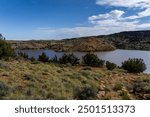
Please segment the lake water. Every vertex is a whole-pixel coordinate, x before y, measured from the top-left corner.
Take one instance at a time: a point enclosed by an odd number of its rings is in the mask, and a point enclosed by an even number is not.
[[[120,66],[122,62],[130,58],[140,58],[144,59],[144,63],[145,62],[147,66],[147,71],[146,69],[145,73],[150,73],[150,51],[146,51],[132,50],[119,50],[118,48],[118,50],[106,52],[95,52],[99,58],[104,60],[116,63],[119,67]],[[20,50],[23,52],[29,55],[29,57],[39,58],[37,57],[43,53],[41,52],[45,52],[47,55],[48,56],[51,58],[55,56],[55,55],[59,57],[60,57],[65,53],[63,52],[56,52],[52,50]],[[82,56],[83,56],[87,53],[83,52],[74,52],[74,53],[78,58],[82,58]]]

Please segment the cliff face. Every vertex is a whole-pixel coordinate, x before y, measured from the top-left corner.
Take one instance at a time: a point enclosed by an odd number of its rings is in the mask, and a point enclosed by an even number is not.
[[[12,46],[15,49],[52,49],[56,51],[78,51],[82,52],[95,51],[108,51],[116,49],[124,49],[143,50],[150,50],[150,31],[130,31],[126,32],[122,32],[109,35],[101,36],[97,36],[85,37],[69,39],[60,40],[56,40],[42,41],[44,40],[36,41],[8,41]]]

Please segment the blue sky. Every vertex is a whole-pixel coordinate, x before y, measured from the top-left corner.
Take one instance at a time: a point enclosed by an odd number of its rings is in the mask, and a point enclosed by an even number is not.
[[[108,34],[122,31],[137,30],[144,30],[150,29],[150,0],[91,0],[0,0],[0,31],[7,39],[16,40],[45,39],[57,39],[77,37],[85,36],[96,35]]]

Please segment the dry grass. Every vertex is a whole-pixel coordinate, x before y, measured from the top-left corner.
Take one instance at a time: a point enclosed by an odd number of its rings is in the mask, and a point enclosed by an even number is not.
[[[0,96],[1,99],[36,99],[75,99],[74,97],[75,91],[77,88],[79,89],[83,87],[91,87],[94,89],[98,89],[98,91],[102,82],[105,87],[105,93],[106,94],[101,97],[97,97],[97,99],[127,99],[129,96],[129,99],[141,99],[144,97],[140,97],[142,94],[140,96],[135,94],[132,90],[133,90],[133,86],[139,79],[144,78],[150,79],[150,75],[142,74],[132,74],[128,73],[125,71],[120,69],[116,69],[112,71],[105,70],[107,69],[105,68],[93,68],[87,69],[86,67],[78,66],[66,67],[66,66],[49,63],[40,63],[34,64],[33,65],[31,61],[17,60],[13,60],[9,61],[1,61],[2,65],[6,67],[0,67],[0,81],[2,84],[2,89],[4,84],[8,89],[7,93],[4,95]],[[120,82],[123,86],[117,90],[114,90],[114,87]],[[150,85],[146,85],[146,86],[150,86]]]
[[[94,88],[98,88],[99,84],[98,80],[101,78],[101,72],[89,71],[87,69],[85,73],[85,71],[80,69],[81,68],[69,67],[63,67],[58,65],[47,63],[32,64],[30,61],[18,61],[15,60],[11,61],[3,61],[3,64],[9,66],[9,69],[4,68],[0,68],[0,81],[7,85],[9,88],[9,94],[2,98],[7,99],[74,99],[74,91],[76,88],[80,88],[85,86],[89,86]]]

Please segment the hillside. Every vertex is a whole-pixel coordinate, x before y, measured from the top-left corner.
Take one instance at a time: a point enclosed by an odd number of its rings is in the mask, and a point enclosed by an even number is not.
[[[43,41],[8,41],[12,46],[15,49],[52,49],[56,51],[78,51],[82,52],[97,51],[108,51],[113,50],[116,48],[108,42],[103,40],[104,39],[97,39],[94,37],[86,37],[84,38],[67,39],[61,40],[57,40],[45,41],[47,40]]]
[[[116,49],[123,49],[142,50],[150,50],[150,31],[130,31],[126,32],[122,32],[109,35],[96,36],[86,37],[74,38],[70,39],[56,40],[50,40],[28,41],[9,41],[7,42],[11,43],[12,47],[16,49],[52,49],[56,51],[78,51],[82,52],[95,51],[108,51]]]
[[[141,73],[133,74],[117,68],[112,71],[110,71],[105,68],[98,68],[82,66],[73,66],[61,65],[50,63],[34,63],[30,61],[22,60],[12,60],[6,61],[0,60],[0,85],[1,89],[0,94],[0,99],[11,99],[15,100],[34,99],[46,100],[53,99],[66,99],[68,100],[73,99],[77,99],[76,96],[81,95],[86,95],[85,92],[80,93],[76,93],[85,87],[89,87],[92,91],[96,92],[94,99],[109,99],[113,100],[118,99],[150,99],[150,84],[149,86],[150,80],[150,75]]]
[[[106,41],[102,39],[97,39],[94,37],[87,37],[83,38],[69,39],[68,39],[57,42],[57,44],[51,45],[50,48],[57,51],[77,51],[86,52],[95,51],[93,52],[98,51],[110,51],[115,49],[115,47],[113,45]]]
[[[111,42],[111,44],[112,42],[114,46],[119,49],[126,49],[141,50],[150,50],[150,31],[129,31],[127,32],[122,32],[118,33],[105,36],[103,36],[103,38]],[[101,35],[100,38],[102,38]],[[98,36],[97,38],[99,38]]]

